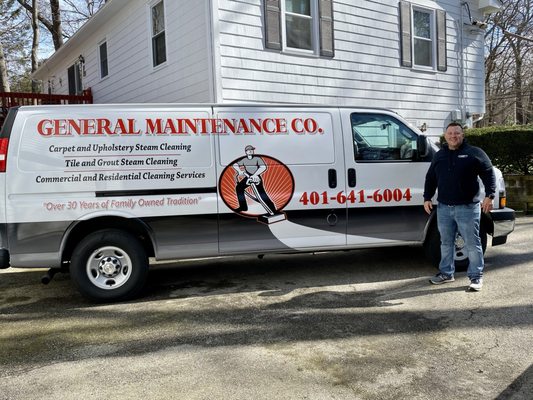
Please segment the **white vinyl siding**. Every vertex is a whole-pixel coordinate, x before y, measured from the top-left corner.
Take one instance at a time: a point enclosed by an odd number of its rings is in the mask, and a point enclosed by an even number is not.
[[[451,0],[435,2],[428,0],[418,1],[422,9],[445,9],[449,15],[445,22],[448,26],[448,67],[447,72],[442,72],[403,68],[400,64],[401,41],[399,15],[399,2],[384,0],[371,0],[363,2],[355,2],[348,0],[337,0],[333,2],[334,18],[335,55],[334,59],[309,57],[264,49],[262,1],[256,0],[219,0],[218,18],[220,63],[219,75],[220,85],[219,101],[226,102],[302,103],[347,105],[391,108],[413,121],[418,120],[425,122],[435,135],[442,133],[444,121],[449,117],[451,110],[466,107],[470,109],[483,109],[483,46],[481,40],[469,41],[470,45],[465,47],[464,56],[461,61],[458,42],[462,32],[458,32],[454,25],[460,18],[461,7],[460,2]],[[463,86],[458,80],[462,70],[467,78]]]
[[[483,37],[460,26],[462,8],[460,0],[414,0],[410,1],[370,0],[364,1],[334,0],[328,26],[334,29],[328,55],[307,54],[282,50],[281,36],[276,49],[275,34],[269,38],[265,23],[267,5],[280,4],[278,0],[225,0],[201,1],[165,0],[166,62],[153,69],[151,41],[152,37],[150,7],[156,2],[144,0],[114,0],[106,3],[104,13],[96,14],[98,18],[71,39],[41,69],[39,79],[52,79],[55,93],[68,94],[67,70],[80,54],[84,54],[86,75],[83,79],[83,88],[92,88],[95,103],[204,102],[304,103],[392,108],[411,121],[425,122],[431,135],[441,135],[452,110],[467,110],[475,113],[484,111],[484,60]],[[402,66],[403,35],[400,11],[402,6],[434,11],[434,27],[445,26],[445,30],[436,29],[432,40],[437,49],[432,69]],[[104,80],[100,78],[98,45],[105,36],[107,42],[109,75]],[[330,2],[320,0],[319,7]],[[476,18],[482,18],[471,7]],[[272,6],[269,10],[280,9]]]
[[[167,62],[153,69],[151,41],[152,40],[150,6],[145,0],[114,0],[105,6],[118,9],[114,13],[104,14],[104,19],[94,28],[94,33],[69,39],[70,45],[66,45],[60,51],[49,74],[54,77],[54,92],[60,94],[68,94],[68,81],[67,70],[70,64],[65,63],[64,59],[76,59],[80,53],[85,56],[85,67],[87,74],[83,78],[83,88],[92,88],[94,103],[191,103],[214,102],[209,52],[210,44],[208,23],[210,10],[205,2],[191,2],[183,3],[174,0],[165,2],[166,23],[165,29],[167,54]],[[100,75],[99,43],[106,37],[108,56],[108,68],[111,73],[103,80]]]

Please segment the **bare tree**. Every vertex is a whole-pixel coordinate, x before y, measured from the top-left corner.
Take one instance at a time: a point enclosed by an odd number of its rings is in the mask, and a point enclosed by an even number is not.
[[[0,91],[10,91],[12,87],[11,81],[16,77],[22,74],[20,64],[27,59],[24,49],[27,43],[28,28],[27,24],[21,16],[20,9],[15,4],[15,0],[0,0]]]
[[[33,37],[31,55],[31,67],[32,73],[36,71],[38,67],[38,60],[39,38],[39,33],[38,7],[37,0],[32,0],[32,27]],[[39,87],[35,81],[32,81],[32,92],[36,94],[39,90]]]
[[[0,91],[5,92],[9,92],[10,88],[7,71],[7,65],[4,54],[2,42],[0,40]]]
[[[37,19],[47,30],[51,34],[53,41],[55,50],[58,50],[63,44],[63,34],[61,26],[61,15],[58,0],[49,0],[50,11],[51,9],[50,16],[41,12],[39,7],[37,6]],[[37,2],[32,0],[31,4],[26,0],[17,0],[18,3],[32,15],[36,7]]]
[[[485,35],[488,52],[485,60],[486,72],[485,82],[487,103],[487,114],[486,123],[513,123],[524,124],[532,122],[533,84],[533,70],[531,52],[533,48],[533,0],[503,0],[504,6],[502,11],[492,16],[490,21],[492,25]]]
[[[63,0],[63,11],[62,9],[63,21],[67,36],[71,36],[90,18],[105,4],[105,0]]]
[[[51,32],[54,43],[54,47],[56,50],[63,45],[63,36],[61,14],[59,0],[50,0],[51,19],[52,25],[52,30]]]
[[[38,49],[46,53],[50,39],[56,51],[63,45],[65,41],[79,29],[81,25],[101,8],[105,4],[105,0],[0,0],[0,90],[12,89],[28,91],[28,86],[30,71],[37,68],[37,55],[31,49]],[[28,39],[34,31],[38,34],[32,41]],[[38,25],[34,22],[37,17]]]

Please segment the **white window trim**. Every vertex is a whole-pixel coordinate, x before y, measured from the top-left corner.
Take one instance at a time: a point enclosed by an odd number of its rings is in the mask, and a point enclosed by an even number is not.
[[[110,76],[109,59],[109,49],[108,42],[106,38],[103,38],[97,45],[97,53],[98,65],[99,77],[100,81],[102,81],[106,79]],[[103,77],[102,78],[101,59],[100,48],[104,43],[106,44],[107,58],[107,75]]]
[[[437,48],[436,50],[437,43],[436,20],[436,9],[428,8],[412,4],[411,9],[411,41],[412,63],[412,69],[422,70],[429,71],[437,71]],[[422,12],[430,15],[430,24],[431,58],[432,66],[430,67],[422,65],[415,64],[416,57],[415,50],[415,39],[427,40],[426,38],[422,38],[415,35],[415,26],[414,28],[415,20],[414,15],[415,11]]]
[[[286,12],[286,0],[281,0],[281,24],[282,46],[282,51],[288,53],[293,53],[303,55],[318,56],[320,53],[319,18],[318,5],[318,0],[310,0],[311,6],[311,16],[307,17],[312,21],[311,25],[312,33],[312,50],[301,49],[287,46],[286,27],[286,15],[296,15],[300,17],[306,17],[301,14]]]
[[[168,31],[167,10],[164,0],[153,0],[147,3],[148,10],[147,14],[148,26],[148,39],[149,43],[148,47],[149,51],[149,55],[148,59],[150,67],[153,72],[157,71],[162,68],[166,67],[168,64],[168,37],[167,33]],[[165,27],[164,31],[165,35],[165,55],[166,61],[154,67],[153,56],[154,58],[153,47],[153,37],[152,14],[152,8],[161,2],[163,2],[164,18],[164,23]]]

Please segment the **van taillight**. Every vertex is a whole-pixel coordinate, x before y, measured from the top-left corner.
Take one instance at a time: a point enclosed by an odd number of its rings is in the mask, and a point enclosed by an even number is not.
[[[0,173],[2,172],[6,172],[7,155],[9,138],[1,138],[0,141]]]
[[[506,206],[506,193],[504,191],[500,191],[499,194],[499,203],[498,205],[500,209],[505,208]]]

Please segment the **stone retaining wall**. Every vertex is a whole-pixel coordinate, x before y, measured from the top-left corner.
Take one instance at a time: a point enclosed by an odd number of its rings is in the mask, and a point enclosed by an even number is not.
[[[526,214],[533,213],[533,175],[505,175],[504,178],[506,183],[507,201],[507,206],[516,210],[525,212]]]

